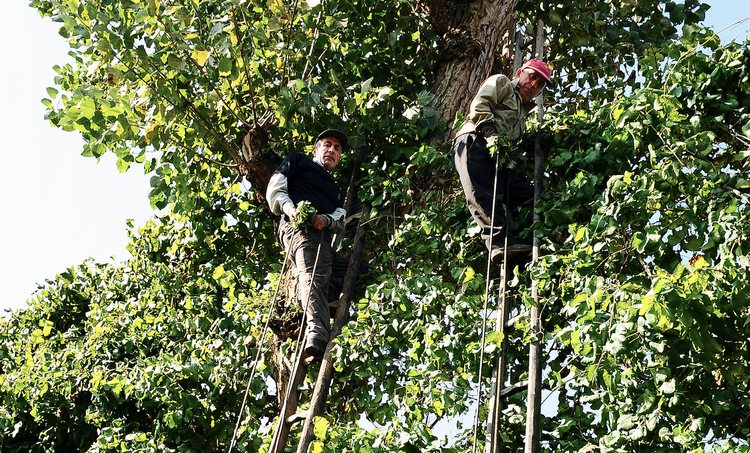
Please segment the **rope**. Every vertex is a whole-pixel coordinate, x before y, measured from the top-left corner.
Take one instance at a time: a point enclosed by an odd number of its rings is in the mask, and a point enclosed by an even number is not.
[[[487,305],[489,297],[490,278],[492,249],[490,245],[487,261],[485,290],[483,312],[481,341],[479,367],[477,379],[477,407],[475,415],[472,448],[472,453],[476,453],[477,441],[477,429],[479,422],[479,416],[481,400],[481,382],[483,370],[483,361],[486,336],[487,312]],[[493,193],[497,195],[497,186],[499,159],[499,151],[496,155],[496,171],[493,186]],[[491,220],[491,226],[493,229],[495,225],[494,221],[496,206],[496,196],[493,197]],[[504,264],[502,269],[503,273],[501,277],[504,282],[505,278],[505,259],[503,259]],[[506,242],[505,246],[507,252],[507,230],[506,233]]]
[[[499,294],[500,312],[498,313],[499,321],[505,324],[506,315],[500,318],[501,314],[506,314],[507,279],[508,259],[507,254],[505,255],[501,269],[501,284],[499,288]],[[508,174],[506,178],[506,198],[505,207],[506,233],[504,239],[504,251],[508,252],[508,237],[510,213],[509,210],[510,176],[510,170],[508,169]],[[492,417],[494,429],[498,428],[499,417],[496,417],[499,412],[499,407],[500,403],[499,398],[496,398],[494,406],[494,412],[488,416]],[[497,377],[496,387],[499,387],[503,384],[505,376],[505,367],[507,367],[507,360],[504,359],[503,368],[497,370],[496,379]],[[495,453],[500,450],[494,437],[491,441],[495,448],[490,453]],[[507,354],[507,350],[501,349],[500,354]],[[499,396],[499,388],[495,390]],[[503,334],[505,335],[505,328],[503,328]],[[503,342],[507,341],[504,337]],[[498,361],[498,367],[501,362]]]
[[[236,445],[236,441],[243,413],[245,409],[250,387],[256,373],[261,353],[263,349],[264,341],[266,335],[269,327],[271,318],[275,310],[277,298],[284,275],[284,271],[289,258],[287,254],[283,261],[279,279],[272,301],[271,307],[266,322],[259,338],[259,345],[248,382],[246,388],[240,410],[239,410],[235,427],[228,452],[231,453]]]

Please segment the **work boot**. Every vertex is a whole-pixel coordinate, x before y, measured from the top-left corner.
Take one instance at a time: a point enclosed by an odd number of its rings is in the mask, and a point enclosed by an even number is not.
[[[496,265],[502,265],[504,259],[508,258],[509,263],[513,263],[517,260],[525,257],[532,252],[532,246],[525,244],[514,244],[508,246],[507,254],[504,248],[493,249],[491,255],[492,262]]]

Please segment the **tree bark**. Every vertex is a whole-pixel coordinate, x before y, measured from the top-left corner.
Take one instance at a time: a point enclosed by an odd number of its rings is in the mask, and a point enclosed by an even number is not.
[[[508,31],[517,0],[481,0],[473,1],[449,0],[422,0],[420,5],[426,13],[431,25],[441,38],[441,47],[438,58],[433,67],[434,81],[429,91],[436,94],[431,106],[439,112],[439,120],[446,121],[449,127],[445,140],[452,139],[453,133],[450,129],[457,112],[467,112],[471,101],[485,79],[492,74],[498,48],[502,42],[510,42]]]
[[[283,160],[280,156],[266,148],[268,141],[268,132],[264,126],[253,126],[243,138],[241,144],[243,160],[240,165],[240,172],[250,183],[255,190],[256,196],[260,204],[270,211],[265,195],[267,187],[271,177]]]

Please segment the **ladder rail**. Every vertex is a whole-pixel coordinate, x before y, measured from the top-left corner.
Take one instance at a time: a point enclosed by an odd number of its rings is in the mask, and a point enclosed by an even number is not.
[[[525,453],[540,453],[540,442],[541,396],[542,390],[541,386],[542,368],[542,342],[543,336],[541,324],[540,306],[541,300],[538,289],[538,281],[532,280],[531,295],[535,302],[530,311],[531,342],[529,348],[529,383],[527,403],[527,414],[525,448]],[[541,133],[537,137],[535,149],[535,168],[543,166],[536,164],[543,162],[543,151],[541,145]],[[535,236],[533,249],[532,262],[537,262],[539,258],[540,239]],[[535,210],[535,221],[538,221],[539,213]],[[542,184],[536,183],[535,188],[535,199],[537,188]]]
[[[296,388],[304,381],[307,371],[307,367],[302,360],[300,354],[294,368],[296,374],[290,377],[291,384],[285,396],[285,402],[282,410],[284,414],[280,414],[278,424],[269,451],[271,453],[283,453],[286,445],[291,428],[295,421],[293,418],[295,414],[299,403],[299,393]]]
[[[531,295],[535,302],[530,312],[531,330],[531,339],[529,358],[529,385],[527,403],[527,414],[525,448],[525,453],[540,453],[541,449],[541,411],[542,346],[543,337],[540,312],[541,299],[538,289],[538,282],[535,278],[532,282]],[[541,215],[535,204],[541,197],[543,188],[544,160],[544,153],[541,142],[541,130],[539,130],[536,137],[534,151],[534,197],[535,201],[534,214],[534,222],[541,221]],[[541,19],[537,21],[536,54],[538,59],[543,59],[544,29],[544,23]],[[532,263],[538,262],[540,254],[541,239],[534,235],[533,246]],[[537,99],[538,117],[540,126],[543,122],[543,103],[541,93]]]
[[[303,302],[303,313],[299,336],[294,355],[296,357],[284,397],[284,401],[280,412],[279,419],[269,451],[271,453],[283,453],[286,444],[291,425],[287,420],[295,413],[299,403],[299,394],[296,389],[298,385],[302,383],[306,374],[307,369],[306,365],[303,361],[303,352],[302,345],[304,328],[307,310],[310,300],[311,293],[308,293],[307,300]],[[321,245],[322,244],[318,244],[312,275],[316,274]],[[314,283],[312,277],[310,283],[311,288]]]
[[[510,395],[503,394],[503,385],[507,378],[507,370],[508,364],[507,359],[508,337],[508,332],[510,328],[508,321],[511,306],[509,298],[507,296],[507,281],[504,273],[508,270],[503,267],[501,282],[500,312],[498,314],[496,330],[503,335],[501,344],[500,353],[495,357],[493,367],[492,382],[490,396],[487,427],[487,440],[485,450],[488,453],[499,453],[502,440],[499,433],[500,418],[503,408],[503,398]]]

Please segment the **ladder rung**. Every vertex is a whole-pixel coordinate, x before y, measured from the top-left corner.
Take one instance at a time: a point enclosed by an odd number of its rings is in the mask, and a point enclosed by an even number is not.
[[[296,413],[291,416],[287,418],[287,423],[291,425],[304,420],[308,417],[309,411],[309,409]]]
[[[508,328],[512,327],[520,320],[525,317],[529,316],[529,311],[525,311],[517,315],[512,318],[511,318],[506,322],[505,327]]]
[[[528,380],[525,380],[514,384],[501,390],[499,396],[505,398],[521,392],[527,390],[528,386]]]

